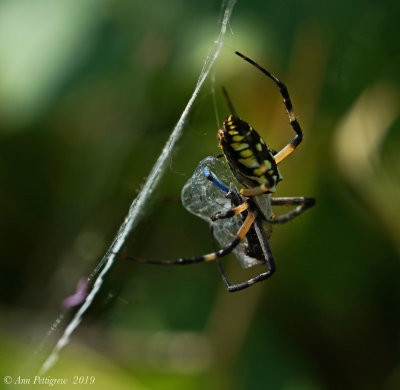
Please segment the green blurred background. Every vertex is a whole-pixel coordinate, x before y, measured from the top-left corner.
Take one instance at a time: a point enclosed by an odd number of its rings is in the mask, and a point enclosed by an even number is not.
[[[47,374],[53,377],[96,376],[95,388],[184,389],[400,389],[399,253],[400,249],[399,74],[400,63],[398,17],[400,9],[399,1],[237,1],[224,48],[191,113],[184,134],[138,227],[132,232],[123,253],[161,260],[208,253],[211,249],[207,224],[186,212],[179,202],[180,190],[202,157],[218,154],[216,132],[227,111],[220,92],[222,84],[228,89],[240,116],[256,128],[272,148],[279,149],[293,137],[279,92],[269,80],[232,53],[237,49],[269,69],[288,85],[296,112],[304,130],[304,141],[296,152],[280,165],[285,180],[279,184],[276,196],[316,196],[318,205],[294,221],[275,228],[271,243],[278,269],[274,278],[239,293],[227,294],[214,263],[181,267],[154,267],[118,260],[107,277],[101,292],[54,368]],[[29,373],[21,368],[30,359],[59,313],[62,300],[72,293],[80,277],[89,275],[107,249],[191,95],[210,47],[218,35],[222,15],[219,1],[156,0],[151,2],[99,0],[3,0],[0,4],[0,144],[1,248],[0,358],[1,376]],[[232,280],[242,281],[250,275],[231,256],[223,262]],[[39,362],[60,333],[61,328],[49,338]]]

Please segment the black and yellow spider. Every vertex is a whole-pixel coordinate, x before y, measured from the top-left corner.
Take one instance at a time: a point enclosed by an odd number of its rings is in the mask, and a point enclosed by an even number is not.
[[[314,198],[295,197],[273,198],[269,195],[275,191],[277,184],[282,178],[277,165],[295,150],[302,140],[302,131],[294,113],[287,88],[282,82],[268,71],[239,52],[234,52],[239,56],[257,68],[272,80],[279,87],[288,114],[290,123],[296,135],[281,151],[277,152],[269,148],[259,134],[249,124],[238,117],[225,90],[223,90],[231,114],[226,118],[218,132],[219,145],[229,166],[231,174],[222,168],[223,163],[216,158],[208,158],[200,163],[199,168],[182,190],[182,199],[185,207],[190,211],[209,221],[217,238],[224,247],[217,251],[213,240],[214,252],[197,257],[185,258],[169,261],[158,261],[122,256],[127,259],[148,264],[167,265],[185,265],[216,260],[220,272],[228,290],[232,292],[247,288],[255,283],[269,278],[275,271],[275,265],[264,228],[266,224],[285,223],[316,203]],[[267,270],[244,282],[231,285],[227,279],[219,260],[234,251],[244,267],[260,264],[267,264]],[[275,218],[272,211],[272,205],[292,205],[297,207],[291,211]],[[238,191],[233,183],[235,180],[244,187]],[[211,171],[215,169],[219,170],[219,178]],[[220,181],[222,176],[228,187]]]

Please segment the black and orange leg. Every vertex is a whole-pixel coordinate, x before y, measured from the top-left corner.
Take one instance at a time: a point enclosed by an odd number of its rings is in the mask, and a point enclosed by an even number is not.
[[[240,194],[243,196],[248,197],[256,196],[261,194],[266,193],[270,190],[270,188],[267,184],[263,184],[261,185],[256,187],[248,188],[244,188],[240,190]]]
[[[303,137],[302,130],[299,123],[293,110],[292,103],[288,91],[287,87],[275,76],[255,62],[249,58],[239,52],[235,51],[235,53],[246,61],[254,66],[267,76],[277,85],[284,100],[284,102],[289,118],[290,123],[296,135],[288,145],[287,145],[280,151],[274,155],[275,160],[277,164],[293,152],[300,143]]]
[[[205,176],[213,184],[224,192],[226,197],[230,199],[232,203],[235,207],[217,213],[209,218],[213,221],[220,219],[230,218],[243,212],[249,209],[250,205],[249,201],[242,202],[244,201],[236,192],[232,191],[222,183],[212,174],[207,167],[204,171]]]
[[[274,219],[267,222],[272,223],[284,223],[296,217],[303,212],[309,208],[315,205],[315,198],[301,197],[277,197],[275,198],[271,198],[271,205],[276,206],[297,206],[295,209],[287,213],[278,216]]]
[[[254,225],[262,247],[267,267],[267,271],[260,274],[246,281],[239,283],[235,284],[231,284],[228,280],[221,263],[219,259],[216,260],[217,265],[222,278],[228,291],[233,292],[239,291],[249,287],[258,282],[263,281],[269,278],[274,274],[275,270],[275,265],[271,249],[260,219],[256,218]],[[211,227],[212,240],[214,251],[216,251],[215,241],[212,228]]]
[[[225,284],[229,292],[229,288],[230,284],[224,271],[221,263],[219,257],[216,261],[218,268],[218,269]],[[211,223],[210,227],[211,241],[214,252],[217,252],[216,242],[214,234],[214,227]]]
[[[238,206],[222,211],[219,212],[212,216],[211,215],[211,220],[214,221],[221,219],[225,219],[230,218],[239,214],[240,214],[249,209],[250,205],[249,202],[244,202]]]
[[[182,258],[176,260],[166,261],[149,260],[145,259],[136,258],[129,256],[119,254],[119,256],[127,260],[148,264],[157,265],[187,265],[197,263],[213,261],[223,257],[227,255],[232,252],[246,235],[249,230],[253,224],[256,217],[256,212],[250,211],[244,221],[237,233],[235,239],[230,242],[227,246],[217,251],[204,255],[198,257]]]

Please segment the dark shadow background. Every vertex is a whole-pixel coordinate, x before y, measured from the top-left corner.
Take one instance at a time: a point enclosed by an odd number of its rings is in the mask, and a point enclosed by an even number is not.
[[[277,263],[277,274],[270,280],[240,293],[227,294],[214,263],[183,267],[152,267],[119,260],[107,277],[103,289],[56,366],[47,374],[53,377],[96,376],[95,388],[182,389],[385,389],[400,389],[399,342],[400,252],[399,73],[398,27],[399,3],[394,1],[237,1],[223,51],[193,109],[183,137],[138,228],[133,232],[123,253],[163,260],[211,252],[208,225],[186,212],[179,202],[180,190],[202,157],[218,154],[216,132],[227,112],[219,87],[226,86],[240,116],[257,129],[272,148],[279,149],[293,137],[280,96],[273,83],[232,53],[237,49],[269,69],[288,85],[296,112],[304,130],[304,142],[297,151],[280,165],[285,180],[279,184],[276,196],[316,196],[317,206],[285,226],[277,226],[270,241]],[[72,293],[80,277],[89,275],[109,245],[191,95],[211,44],[217,37],[221,18],[219,1],[160,1],[135,3],[127,1],[8,1],[0,2],[0,181],[1,293],[0,358],[1,376],[16,374],[44,338],[65,297]],[[250,276],[229,257],[223,262],[231,278],[238,281]]]

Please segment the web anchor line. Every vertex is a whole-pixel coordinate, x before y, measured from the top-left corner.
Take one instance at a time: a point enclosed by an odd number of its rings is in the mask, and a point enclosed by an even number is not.
[[[142,190],[132,203],[125,219],[120,227],[116,236],[105,255],[97,265],[88,279],[88,282],[95,280],[84,302],[67,326],[59,339],[40,369],[39,375],[44,375],[55,363],[58,359],[60,351],[68,344],[73,333],[78,327],[82,320],[84,315],[93,302],[97,294],[102,287],[105,275],[109,272],[115,261],[115,254],[121,249],[130,233],[140,220],[141,212],[157,186],[167,166],[166,161],[171,157],[172,151],[183,132],[183,128],[191,108],[222,49],[226,32],[232,13],[235,2],[235,0],[229,0],[226,4],[219,34],[206,59],[193,93],[172,132],[145,183]],[[46,337],[45,342],[53,333],[51,330]],[[224,7],[225,1],[222,2]]]

